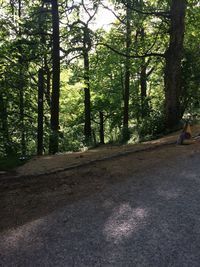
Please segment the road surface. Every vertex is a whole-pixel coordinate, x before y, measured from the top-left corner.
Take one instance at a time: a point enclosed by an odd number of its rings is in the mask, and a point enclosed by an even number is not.
[[[4,231],[0,233],[0,266],[6,267],[13,266],[26,267],[33,266],[94,267],[98,266],[129,267],[143,266],[162,267],[166,266],[185,267],[191,267],[200,266],[200,145],[192,145],[192,146],[176,148],[176,152],[170,158],[170,147],[168,157],[157,159],[156,163],[150,167],[141,168],[125,179],[108,185],[103,190],[87,196],[58,208],[53,212],[49,214]],[[155,158],[162,154],[162,149],[159,153],[148,154]]]

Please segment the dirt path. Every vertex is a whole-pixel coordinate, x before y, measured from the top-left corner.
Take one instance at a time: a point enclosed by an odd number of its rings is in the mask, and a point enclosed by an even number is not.
[[[175,144],[180,133],[179,131],[163,137],[152,141],[146,142],[140,144],[130,145],[114,146],[108,145],[102,146],[98,148],[82,152],[72,153],[66,153],[50,156],[35,157],[27,163],[16,170],[18,176],[31,176],[45,174],[54,173],[75,168],[89,164],[93,162],[97,162],[124,155],[129,154],[140,151],[144,151],[146,150],[153,149],[162,145]],[[193,136],[199,135],[200,131],[200,125],[195,125],[193,128]]]

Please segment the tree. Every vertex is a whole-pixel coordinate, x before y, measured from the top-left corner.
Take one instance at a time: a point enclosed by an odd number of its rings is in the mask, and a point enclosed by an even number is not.
[[[93,31],[89,27],[90,22],[91,22],[96,14],[98,7],[98,2],[92,2],[92,8],[91,3],[86,1],[82,0],[79,5],[72,5],[69,10],[74,10],[76,14],[74,21],[70,22],[68,26],[70,30],[73,35],[70,41],[69,47],[65,53],[69,56],[72,52],[79,55],[75,57],[83,56],[83,64],[84,92],[84,131],[86,145],[87,144],[91,143],[92,139],[91,116],[91,101],[90,90],[91,92],[90,85],[90,64],[89,53],[92,48],[92,43]]]
[[[183,54],[183,43],[184,37],[185,23],[186,1],[184,0],[172,0],[171,4],[170,15],[170,40],[168,49],[166,51],[165,56],[166,60],[165,73],[164,82],[165,80],[165,120],[166,128],[173,129],[178,124],[181,117],[180,103],[181,89],[181,61]]]
[[[22,31],[21,27],[22,11],[22,1],[20,0],[18,0],[18,17],[19,21],[18,26],[18,35],[19,41],[18,45],[19,59],[18,61],[19,65],[19,89],[19,102],[20,120],[21,139],[21,153],[24,157],[26,154],[26,145],[25,134],[24,115],[24,77],[23,73],[24,69],[23,56],[23,50],[21,42],[22,42]]]
[[[53,0],[51,1],[52,7],[52,27],[53,31],[52,40],[52,63],[53,67],[52,72],[53,72],[52,85],[51,109],[51,130],[49,147],[49,151],[52,155],[59,151],[58,150],[59,138],[59,108],[60,86],[60,44],[59,23],[59,19],[58,2],[57,0]]]
[[[129,128],[129,104],[130,84],[130,60],[131,40],[131,12],[130,5],[131,7],[130,1],[127,1],[126,10],[126,54],[125,69],[124,88],[124,103],[123,122],[123,138],[122,136],[123,141],[128,141],[130,137]]]
[[[90,73],[89,52],[91,49],[91,45],[90,32],[88,26],[88,24],[85,24],[83,28],[83,49],[84,69],[84,79],[85,85],[84,90],[84,94],[85,100],[84,98],[85,114],[85,120],[84,131],[85,139],[86,143],[89,143],[91,140],[92,135],[91,124],[91,106],[90,87]]]
[[[199,5],[198,1],[192,1],[188,2],[188,6],[186,16],[186,27],[187,31],[185,32],[184,41],[184,45],[182,65],[182,76],[181,83],[182,81],[181,100],[181,116],[183,116],[185,112],[192,114],[199,113],[200,93],[200,79],[199,75],[200,71],[200,53],[199,48],[200,32],[199,34],[200,20]]]
[[[42,68],[40,68],[38,74],[38,124],[37,131],[38,129],[37,138],[37,153],[38,155],[42,155],[43,153],[43,148],[44,150],[43,143],[43,133],[44,135],[43,125],[44,107],[43,103],[44,87],[44,72]]]
[[[100,143],[127,141],[130,136],[131,141],[136,140],[137,131],[140,138],[150,137],[164,130],[162,126],[165,122],[165,128],[173,129],[178,123],[184,112],[193,112],[198,110],[200,93],[199,86],[199,19],[199,5],[197,0],[188,1],[187,6],[185,0],[177,0],[163,1],[113,0],[110,7],[106,7],[106,1],[100,6],[110,10],[116,18],[110,31],[98,30],[92,30],[92,24],[95,20],[97,10],[100,5],[99,1],[87,0],[74,1],[54,0],[37,0],[32,2],[25,0],[7,0],[1,2],[0,35],[0,102],[0,155],[7,155],[15,152],[19,155],[41,153],[49,148],[50,153],[66,150],[77,150],[87,144],[90,146],[92,137]],[[38,148],[35,141],[38,135]],[[185,31],[185,16],[187,25]]]
[[[10,134],[9,131],[8,120],[7,105],[5,97],[5,95],[1,89],[0,91],[0,103],[1,103],[0,107],[0,111],[1,121],[0,128],[2,132],[2,134],[4,145],[5,152],[6,156],[13,154],[13,148],[11,142]],[[4,82],[2,80],[1,82],[1,86],[5,88],[2,83]]]
[[[165,87],[164,85],[165,95],[165,124],[166,128],[173,129],[178,123],[181,117],[180,106],[181,84],[181,63],[183,47],[184,33],[184,29],[186,6],[186,0],[171,0],[170,12],[164,11],[148,11],[139,9],[133,5],[131,7],[132,10],[140,14],[148,16],[156,16],[165,19],[170,20],[170,37],[169,45],[166,51],[164,56],[166,60],[164,79]],[[127,6],[128,6],[128,1],[121,1]],[[143,56],[145,57],[151,56],[147,54]],[[151,54],[152,57],[156,54]]]

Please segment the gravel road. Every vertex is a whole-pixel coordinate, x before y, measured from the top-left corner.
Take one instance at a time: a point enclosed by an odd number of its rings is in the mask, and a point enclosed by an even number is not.
[[[143,266],[162,267],[166,266],[187,267],[200,266],[200,148],[198,147],[189,152],[168,160],[162,160],[160,164],[148,169],[144,169],[137,172],[123,182],[110,185],[102,192],[96,193],[59,209],[49,215],[27,223],[15,229],[6,230],[0,234],[0,266],[6,267],[13,266],[25,267],[34,266],[92,267],[101,266],[128,267]]]

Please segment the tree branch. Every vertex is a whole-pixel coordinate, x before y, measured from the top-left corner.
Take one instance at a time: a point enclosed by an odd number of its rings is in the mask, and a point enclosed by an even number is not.
[[[129,7],[131,10],[144,15],[155,16],[160,17],[169,18],[171,17],[170,12],[162,11],[145,11],[135,8],[132,6]],[[126,7],[127,5],[126,1],[122,0],[122,2]]]
[[[148,77],[151,75],[155,68],[155,66],[154,66],[147,72],[146,76],[147,74],[147,78]]]
[[[107,44],[103,43],[99,43],[96,45],[102,45],[108,48],[114,52],[122,56],[130,58],[142,58],[154,56],[157,57],[164,57],[165,59],[165,54],[157,53],[145,53],[142,55],[127,55],[127,54],[117,50],[117,49],[114,48]]]
[[[92,19],[93,19],[97,12],[98,8],[99,7],[96,7],[93,13],[94,14],[90,14],[90,12],[89,12],[87,7],[85,5],[84,0],[82,0],[82,5],[86,13],[88,14],[89,18],[87,21],[87,26]]]
[[[126,18],[122,19],[111,9],[107,6],[105,6],[102,2],[101,4],[104,8],[108,10],[118,19],[120,23],[125,24],[125,19]]]
[[[79,52],[77,51],[81,52],[80,51],[82,52],[84,48],[82,47],[78,47],[70,48],[67,50],[64,49],[60,47],[60,51],[61,51],[66,55],[64,56],[68,55],[73,52]]]

